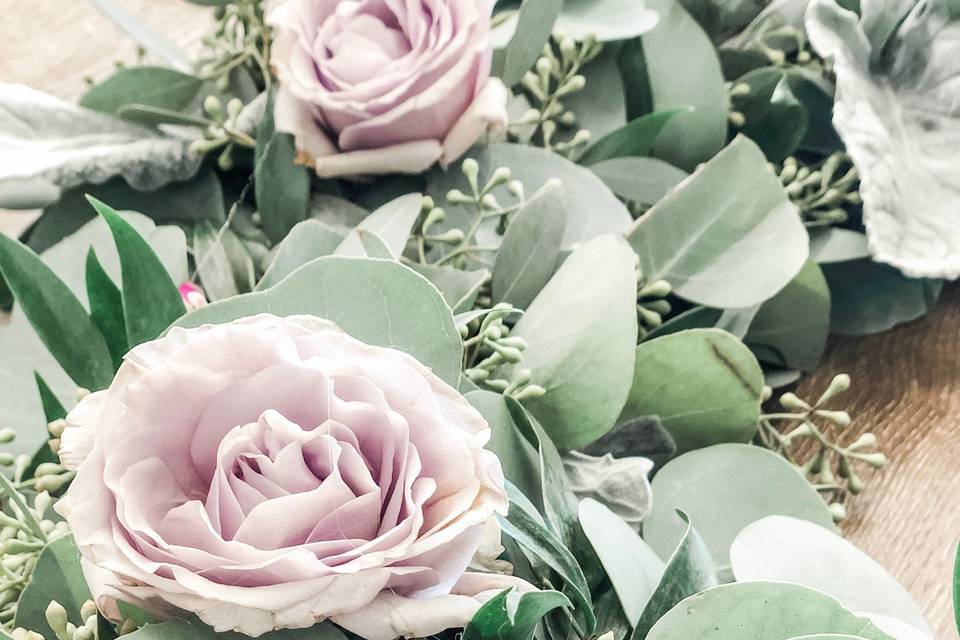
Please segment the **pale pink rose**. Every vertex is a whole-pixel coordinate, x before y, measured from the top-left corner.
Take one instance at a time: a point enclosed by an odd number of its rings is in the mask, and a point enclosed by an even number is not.
[[[359,342],[327,321],[313,317],[260,315],[225,324],[172,330],[164,337],[131,349],[110,388],[87,396],[68,417],[62,440],[63,461],[78,474],[57,508],[72,528],[92,590],[103,612],[116,612],[114,599],[125,600],[164,616],[179,609],[193,612],[218,631],[235,630],[253,636],[278,628],[303,628],[327,618],[370,640],[429,635],[465,624],[484,600],[509,586],[532,587],[509,576],[468,572],[477,548],[490,546],[488,520],[508,507],[499,459],[484,447],[491,434],[483,418],[454,390],[408,354]]]
[[[507,123],[506,90],[501,81],[490,77],[491,58],[490,29],[491,0],[437,0],[430,2],[402,2],[398,0],[285,0],[268,14],[268,23],[275,29],[271,58],[279,83],[274,112],[277,130],[295,135],[299,162],[313,166],[321,177],[401,172],[418,174],[437,162],[445,166],[462,155],[483,133],[503,130]]]

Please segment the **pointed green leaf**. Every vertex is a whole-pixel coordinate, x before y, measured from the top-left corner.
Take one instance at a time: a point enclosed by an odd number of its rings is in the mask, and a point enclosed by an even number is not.
[[[87,256],[85,269],[87,294],[92,318],[106,340],[115,368],[119,367],[123,356],[129,349],[121,292],[103,268],[98,259],[94,248],[90,247]]]
[[[186,311],[178,289],[163,264],[146,241],[134,227],[109,206],[91,197],[90,203],[104,219],[111,230],[121,263],[122,297],[128,343],[131,347],[154,339]]]
[[[540,55],[544,45],[548,42],[552,28],[563,6],[563,0],[523,0],[519,10],[515,31],[506,48],[501,78],[506,86],[510,87],[519,82],[525,72],[531,69]]]
[[[16,240],[0,233],[0,268],[19,305],[50,352],[75,383],[92,390],[102,389],[109,385],[114,372],[111,356],[103,336],[83,306],[66,285],[28,248]]]
[[[677,114],[692,111],[688,108],[682,108],[656,112],[647,114],[637,117],[620,129],[607,135],[590,145],[579,158],[578,162],[583,165],[590,165],[603,160],[624,157],[649,155],[659,135],[667,123]]]
[[[488,601],[478,610],[463,631],[462,640],[531,640],[539,622],[549,612],[561,607],[572,607],[569,599],[560,592],[548,590],[520,593],[511,588],[504,591]]]
[[[364,251],[368,257],[391,260],[395,260],[396,256],[391,253],[391,249],[381,237],[376,232],[363,229],[357,229],[357,235]]]
[[[467,271],[445,266],[417,263],[408,266],[425,277],[440,291],[448,305],[455,314],[463,313],[471,310],[481,288],[490,279],[490,273],[484,269],[472,271]]]
[[[47,423],[60,419],[65,418],[67,414],[66,410],[50,388],[39,372],[35,372],[34,375],[38,390],[41,400],[45,419]]]
[[[352,256],[366,255],[360,236],[361,231],[373,232],[378,235],[386,247],[391,258],[395,258],[402,255],[413,226],[421,212],[423,197],[418,193],[410,193],[392,200],[371,213],[356,226],[336,249],[335,255]]]
[[[95,110],[136,120],[135,113],[123,113],[124,108],[133,105],[161,109],[178,112],[187,108],[194,100],[203,84],[203,79],[169,68],[144,66],[120,68],[114,75],[90,88],[80,99],[80,105]]]
[[[274,122],[274,94],[271,93],[266,110],[257,130],[254,166],[255,199],[262,220],[264,233],[275,243],[281,242],[294,226],[306,218],[309,200],[310,180],[307,168],[294,163],[297,153],[293,137],[289,134],[275,131]]]
[[[333,254],[345,237],[339,230],[319,220],[310,219],[296,225],[275,250],[273,260],[256,287],[256,290],[263,290],[275,285],[303,265],[317,258]]]

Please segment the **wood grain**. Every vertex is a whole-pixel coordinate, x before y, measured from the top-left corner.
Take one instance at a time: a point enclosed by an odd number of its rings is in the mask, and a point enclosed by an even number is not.
[[[885,469],[869,477],[867,491],[849,505],[850,516],[843,527],[851,540],[887,567],[919,600],[940,639],[956,638],[950,601],[950,580],[954,550],[960,533],[960,367],[960,283],[947,287],[935,312],[927,318],[876,336],[832,339],[828,353],[819,371],[801,384],[800,394],[816,395],[836,372],[847,372],[853,377],[853,386],[843,399],[855,417],[850,434],[873,431],[893,462]],[[83,0],[0,0],[0,81],[20,82],[71,100],[82,94],[84,76],[101,77],[109,73],[115,60],[134,61],[136,50],[108,21]],[[189,49],[209,25],[208,11],[176,0],[117,0],[146,23]],[[0,231],[15,232],[25,224],[23,214],[0,214]]]

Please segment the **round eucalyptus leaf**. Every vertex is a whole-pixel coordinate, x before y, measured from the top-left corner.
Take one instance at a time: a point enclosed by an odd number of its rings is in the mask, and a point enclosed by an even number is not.
[[[646,7],[643,0],[566,0],[562,10],[555,24],[555,29],[576,40],[582,40],[591,35],[601,42],[623,40],[643,34],[654,28],[658,22],[658,13]]]
[[[925,633],[932,635],[919,607],[907,591],[878,563],[839,535],[808,521],[786,516],[770,516],[750,524],[737,535],[730,549],[731,566],[737,581],[777,581],[797,583],[833,596],[849,609],[862,615],[879,614],[896,618]]]
[[[750,582],[717,586],[683,600],[658,620],[647,636],[647,640],[781,640],[819,634],[850,636],[867,640],[893,640],[869,621],[852,613],[828,595],[796,584],[772,582]]]
[[[221,323],[261,313],[280,315],[310,314],[330,320],[361,341],[380,346],[395,348],[410,354],[455,388],[459,380],[462,342],[451,311],[438,290],[422,276],[392,260],[331,256],[326,256],[311,261],[268,289],[216,302],[192,311],[176,322],[176,326],[193,327],[208,323]]]
[[[771,515],[786,515],[807,520],[832,530],[834,526],[827,505],[796,468],[778,455],[754,445],[738,444],[721,444],[687,453],[666,464],[653,479],[654,508],[643,527],[644,538],[661,557],[668,558],[684,533],[685,525],[674,515],[677,509],[685,512],[696,525],[722,574],[729,568],[729,548],[736,536],[747,525]]]
[[[747,442],[756,432],[760,410],[763,374],[755,358],[745,346],[731,334],[719,329],[692,329],[671,334],[641,343],[636,349],[636,363],[631,390],[619,421],[650,415],[658,416],[661,424],[672,436],[680,452],[724,442]]]

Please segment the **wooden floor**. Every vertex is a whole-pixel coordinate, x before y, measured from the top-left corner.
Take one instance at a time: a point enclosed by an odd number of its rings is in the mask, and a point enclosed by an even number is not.
[[[960,537],[960,284],[947,287],[936,310],[930,317],[878,336],[833,339],[821,370],[804,383],[800,390],[814,396],[837,371],[851,374],[854,384],[846,399],[855,418],[850,430],[875,432],[893,463],[870,479],[866,492],[850,505],[850,517],[844,526],[849,538],[885,565],[911,591],[923,607],[940,640],[955,638],[949,590],[954,550]],[[24,83],[71,100],[83,92],[82,77],[108,75],[115,59],[132,60],[136,48],[83,0],[0,0],[0,81]],[[197,40],[208,24],[207,11],[179,0],[114,0],[172,39],[186,45]],[[0,214],[0,231],[12,232],[26,223],[22,214]]]

